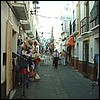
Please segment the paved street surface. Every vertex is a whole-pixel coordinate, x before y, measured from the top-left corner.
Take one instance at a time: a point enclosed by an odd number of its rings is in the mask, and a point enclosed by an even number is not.
[[[59,65],[58,68],[59,69],[56,69],[52,66],[38,66],[38,72],[41,78],[39,81],[30,82],[29,84],[29,88],[27,89],[26,89],[25,93],[28,99],[99,99],[99,87],[98,85],[94,86],[93,90],[92,87],[92,83],[94,83],[90,80],[86,78],[81,74],[73,69],[69,66],[63,66]],[[22,87],[18,88],[13,98],[14,99],[19,99],[21,97],[22,93]]]

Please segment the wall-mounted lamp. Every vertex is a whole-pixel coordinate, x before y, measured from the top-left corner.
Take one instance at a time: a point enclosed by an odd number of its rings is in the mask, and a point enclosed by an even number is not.
[[[37,6],[39,3],[39,1],[34,1],[32,2],[34,6],[33,7],[34,10],[33,11],[31,10],[30,12],[32,15],[35,14],[35,16],[38,11],[36,10],[41,8]]]

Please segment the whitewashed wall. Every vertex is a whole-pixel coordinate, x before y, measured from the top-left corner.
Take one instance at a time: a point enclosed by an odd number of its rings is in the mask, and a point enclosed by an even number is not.
[[[72,19],[75,20],[77,18],[76,14],[77,14],[76,10],[76,6],[78,2],[79,1],[74,1],[74,3],[72,7],[72,8],[74,11],[74,15]]]
[[[82,61],[83,59],[83,41],[79,41],[79,60]]]
[[[83,19],[85,15],[84,12],[84,1],[80,1],[80,15],[81,13],[80,20],[82,20]]]
[[[73,1],[72,10],[73,15],[72,13],[73,17],[72,15],[72,24],[74,20],[77,19],[77,11],[76,13],[77,9],[76,8],[78,1]],[[73,54],[74,57],[78,56],[77,55],[77,46],[76,48],[77,44],[76,46],[77,42],[76,40],[75,43],[75,44],[72,52],[75,52],[71,54]],[[73,27],[72,30],[73,32]],[[74,10],[74,14],[73,12]]]
[[[89,62],[94,63],[94,54],[97,53],[99,54],[99,33],[95,34],[91,36],[90,36],[89,49],[89,56],[90,54],[89,58]]]
[[[8,19],[8,10],[9,12],[8,8],[9,8],[7,3],[5,2],[7,1],[1,1],[1,85],[5,80],[5,66],[3,66],[3,53],[7,52],[6,51],[6,22]],[[17,31],[18,34],[18,25],[17,27],[18,23],[17,20],[13,14],[11,10],[10,11],[10,20],[11,18],[10,22],[11,21],[13,25],[13,29]],[[17,33],[14,37],[13,42],[14,40],[13,48],[12,48],[15,53],[17,50]]]
[[[5,66],[3,66],[3,53],[5,53],[6,47],[5,49],[6,45],[6,23],[8,16],[8,8],[6,2],[7,1],[1,1],[1,85],[5,80]]]
[[[74,57],[77,57],[77,42],[75,42],[74,49]]]
[[[94,50],[94,36],[92,36],[90,37],[89,46],[89,62],[92,63],[93,63],[94,52],[93,54]]]
[[[10,11],[11,21],[12,25],[13,23],[13,28],[16,32],[16,33],[13,37],[12,44],[13,42],[12,47],[12,51],[16,53],[17,53],[17,42],[19,31],[19,23],[12,11]]]

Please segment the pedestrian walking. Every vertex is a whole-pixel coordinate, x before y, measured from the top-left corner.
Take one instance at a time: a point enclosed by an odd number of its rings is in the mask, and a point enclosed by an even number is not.
[[[68,64],[68,51],[66,51],[66,55],[65,60],[66,64]]]
[[[62,65],[65,65],[65,61],[66,53],[64,49],[63,49],[61,53],[61,59]]]
[[[59,55],[58,49],[57,51],[57,48],[53,54],[54,58],[54,66],[57,70],[58,65]]]
[[[95,75],[94,73],[94,79],[95,81],[98,80],[99,76],[99,64],[98,66],[99,62],[99,59],[98,61],[99,57],[99,54],[95,53],[94,56],[94,71]]]

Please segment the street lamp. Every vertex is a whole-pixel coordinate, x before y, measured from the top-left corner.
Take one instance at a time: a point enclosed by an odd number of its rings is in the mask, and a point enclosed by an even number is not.
[[[39,3],[39,1],[34,1],[32,2],[34,6],[33,7],[34,11],[30,10],[32,11],[30,11],[32,15],[35,14],[35,16],[38,11],[36,10],[41,8],[37,6]],[[34,12],[34,13],[33,14],[33,12]]]
[[[33,1],[33,4],[39,4],[39,1]]]

